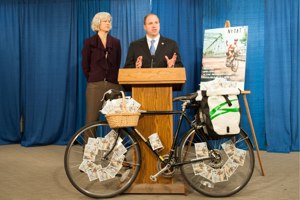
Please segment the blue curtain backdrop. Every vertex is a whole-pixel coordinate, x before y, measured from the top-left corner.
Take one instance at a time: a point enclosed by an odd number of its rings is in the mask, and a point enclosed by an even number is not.
[[[20,142],[24,146],[30,146],[52,144],[65,144],[74,132],[75,128],[77,92],[76,85],[77,81],[76,77],[77,71],[77,30],[76,5],[74,1],[68,0],[63,1],[33,0],[17,1],[1,1],[0,6],[1,12],[0,25],[5,27],[1,33],[0,37],[1,43],[1,78],[0,82],[1,86],[1,109],[0,116],[1,122],[0,144],[6,144]],[[22,135],[20,132],[19,123],[21,115],[24,120],[24,131]]]
[[[230,20],[232,26],[248,25],[249,31],[247,55],[245,89],[251,91],[248,100],[260,149],[284,152],[299,150],[299,69],[297,69],[299,58],[299,1],[290,0],[286,1],[277,0],[273,1],[220,0],[187,0],[183,1],[177,0],[59,0],[1,0],[0,5],[0,26],[4,27],[0,33],[0,77],[1,92],[0,107],[0,144],[20,143],[25,146],[53,144],[65,144],[77,128],[84,124],[85,114],[85,92],[86,82],[81,69],[81,51],[84,39],[94,34],[91,30],[90,23],[93,17],[97,12],[104,11],[110,12],[113,17],[113,26],[111,34],[121,40],[122,50],[122,65],[124,64],[129,43],[134,40],[144,36],[143,21],[144,15],[151,12],[158,14],[161,22],[161,34],[177,41],[187,74],[187,82],[182,91],[173,93],[176,96],[196,91],[199,87],[202,58],[203,35],[205,29],[224,27],[225,20]],[[250,128],[243,108],[242,126],[251,135]],[[22,114],[24,118],[24,133],[20,134],[19,121]],[[174,108],[180,108],[176,103]]]
[[[23,12],[20,31],[22,36],[21,45],[21,76],[22,92],[21,98],[22,114],[24,118],[24,133],[21,144],[25,146],[52,144],[63,144],[67,142],[70,134],[74,133],[74,128],[76,116],[76,89],[76,84],[77,44],[76,40],[77,36],[76,9],[76,4],[72,1],[62,1],[58,0],[54,1],[40,0],[27,0],[20,4]]]
[[[0,144],[4,144],[19,143],[21,139],[20,128],[19,124],[20,118],[20,112],[21,108],[20,103],[21,93],[20,86],[21,86],[20,81],[21,60],[20,45],[20,9],[18,5],[18,1],[11,1],[7,0],[0,3],[0,26],[2,27],[0,33],[0,98]]]
[[[300,8],[300,4],[298,0],[289,0],[285,1],[275,0],[266,0],[265,19],[265,77],[265,103],[264,105],[266,110],[265,115],[268,150],[280,152],[299,151],[300,131],[300,107],[299,103],[300,97],[300,71],[299,67],[300,59],[300,42],[299,38],[300,34],[300,16],[299,12]]]

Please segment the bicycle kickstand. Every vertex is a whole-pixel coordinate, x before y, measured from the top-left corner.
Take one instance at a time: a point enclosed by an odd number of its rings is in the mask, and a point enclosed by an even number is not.
[[[171,166],[172,165],[168,164],[167,165],[154,175],[152,175],[150,176],[150,180],[154,182],[157,182],[157,177],[161,174],[166,170],[170,168]]]

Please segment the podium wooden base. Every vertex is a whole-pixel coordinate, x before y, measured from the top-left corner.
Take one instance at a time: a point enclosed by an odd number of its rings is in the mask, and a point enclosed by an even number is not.
[[[179,182],[171,184],[161,184],[157,183],[151,184],[134,184],[124,193],[139,194],[181,194],[186,194],[186,189],[184,184]]]

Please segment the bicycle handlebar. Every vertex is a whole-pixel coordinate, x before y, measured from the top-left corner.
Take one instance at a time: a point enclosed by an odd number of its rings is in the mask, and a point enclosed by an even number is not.
[[[101,101],[104,101],[105,99],[105,101],[109,99],[112,99],[121,98],[122,95],[120,90],[112,89],[109,90],[104,93],[102,98]]]

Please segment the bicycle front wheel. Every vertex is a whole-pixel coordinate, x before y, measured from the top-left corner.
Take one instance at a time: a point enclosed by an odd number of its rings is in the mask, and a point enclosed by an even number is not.
[[[140,149],[137,142],[134,137],[132,137],[126,129],[111,129],[106,122],[95,122],[80,129],[73,135],[66,148],[64,159],[64,165],[67,176],[73,186],[79,191],[87,196],[95,198],[107,198],[115,196],[122,193],[129,188],[134,181],[140,169],[141,158]]]
[[[239,61],[235,58],[232,63],[232,64],[231,68],[233,72],[237,72],[239,64]]]
[[[186,134],[179,147],[179,160],[182,162],[202,158],[210,158],[202,161],[181,165],[181,173],[189,185],[198,192],[199,192],[207,196],[216,197],[224,197],[233,195],[243,189],[249,181],[253,173],[255,160],[254,158],[253,147],[249,138],[243,130],[236,136],[219,139],[208,139],[208,136],[201,130],[201,137],[193,130],[192,130]]]

